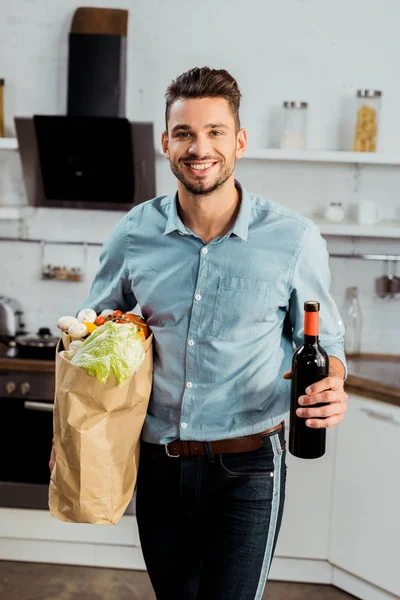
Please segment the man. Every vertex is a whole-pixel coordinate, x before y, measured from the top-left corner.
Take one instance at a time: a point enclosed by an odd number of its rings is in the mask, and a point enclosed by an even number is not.
[[[330,377],[312,386],[301,413],[310,427],[327,428],[342,421],[348,399],[343,389],[344,367],[343,326],[329,291],[328,253],[315,225],[295,212],[246,192],[234,178],[235,161],[244,155],[247,144],[246,131],[239,126],[240,91],[234,78],[227,71],[194,68],[173,81],[166,92],[166,129],[162,136],[163,151],[177,180],[177,194],[155,198],[132,209],[121,221],[103,249],[99,269],[85,305],[100,311],[106,308],[131,310],[138,304],[154,335],[154,370],[153,389],[143,433],[137,488],[137,517],[144,558],[158,600],[254,600],[262,597],[282,518],[286,475],[283,421],[289,411],[290,367],[293,343],[301,344],[304,300],[317,299],[321,304],[321,343],[330,356]],[[329,403],[323,407],[311,407],[318,402]]]

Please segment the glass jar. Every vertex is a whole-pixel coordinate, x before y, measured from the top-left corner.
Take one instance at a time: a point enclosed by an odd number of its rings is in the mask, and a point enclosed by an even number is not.
[[[325,218],[329,221],[334,223],[338,223],[344,221],[345,213],[341,202],[336,202],[330,203],[325,212]]]
[[[353,151],[360,152],[375,152],[377,147],[377,142],[379,115],[381,106],[382,91],[374,90],[357,90],[357,116],[353,147]]]
[[[280,149],[305,149],[306,147],[307,110],[308,106],[307,102],[286,101],[283,103],[284,113],[284,128],[281,136]]]
[[[346,289],[346,300],[343,318],[345,327],[345,353],[348,355],[356,355],[360,354],[361,350],[362,317],[361,309],[359,301],[358,288],[354,286]]]
[[[4,137],[4,87],[5,81],[4,79],[0,79],[0,137]]]

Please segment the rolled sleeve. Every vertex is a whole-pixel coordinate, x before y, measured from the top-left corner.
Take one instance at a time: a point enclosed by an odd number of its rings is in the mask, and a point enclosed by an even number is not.
[[[119,309],[125,312],[132,310],[137,304],[136,298],[132,290],[132,283],[130,279],[127,264],[126,231],[127,219],[125,216],[118,225],[104,245],[100,257],[100,266],[94,278],[89,295],[81,308],[93,308],[96,312],[100,312],[105,309]]]
[[[345,378],[347,378],[347,367],[344,349],[344,325],[338,309],[329,291],[330,283],[329,255],[326,247],[326,243],[315,225],[311,225],[307,233],[302,247],[299,253],[294,267],[292,280],[290,288],[289,315],[292,329],[292,338],[296,346],[303,344],[304,328],[304,301],[315,300],[320,303],[320,343],[329,356],[335,357],[341,361],[345,370]]]

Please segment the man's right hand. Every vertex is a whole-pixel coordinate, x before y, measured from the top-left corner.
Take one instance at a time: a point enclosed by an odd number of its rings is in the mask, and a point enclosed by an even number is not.
[[[56,455],[54,443],[54,439],[53,438],[51,453],[49,464],[50,473],[52,473],[54,467],[56,462]]]

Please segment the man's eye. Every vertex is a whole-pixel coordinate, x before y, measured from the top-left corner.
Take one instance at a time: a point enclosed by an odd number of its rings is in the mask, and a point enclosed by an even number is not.
[[[178,138],[185,138],[190,136],[190,133],[188,132],[179,132],[177,135]]]
[[[211,135],[215,136],[219,136],[222,135],[222,132],[214,130],[212,132],[211,130]]]

